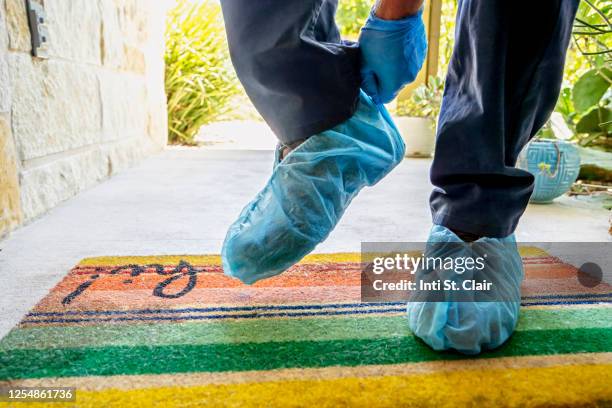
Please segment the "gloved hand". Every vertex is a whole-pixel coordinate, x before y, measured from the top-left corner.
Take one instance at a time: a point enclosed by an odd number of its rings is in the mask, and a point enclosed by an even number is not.
[[[427,39],[423,22],[421,9],[418,13],[400,20],[384,20],[376,16],[373,9],[361,32],[359,40],[362,57],[362,89],[378,104],[391,102],[404,86],[414,81],[424,62],[427,49]]]

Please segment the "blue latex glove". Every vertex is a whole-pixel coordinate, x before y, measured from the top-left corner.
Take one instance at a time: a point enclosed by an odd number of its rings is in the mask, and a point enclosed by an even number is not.
[[[249,284],[281,273],[299,261],[325,239],[337,224],[346,209],[362,188],[375,184],[403,160],[405,146],[401,137],[384,107],[375,105],[365,93],[361,92],[357,109],[352,117],[340,125],[311,137],[296,148],[277,164],[267,185],[244,209],[237,220],[229,229],[222,250],[222,257],[224,272]]]
[[[494,282],[492,298],[498,301],[472,301],[409,302],[407,310],[409,327],[415,334],[435,350],[444,350],[453,349],[468,355],[478,354],[484,349],[494,349],[503,344],[511,335],[515,329],[519,317],[520,299],[520,286],[524,276],[523,266],[514,235],[502,239],[484,238],[477,240],[478,256],[487,255],[486,268],[478,274],[480,278],[485,277],[490,282]],[[432,229],[428,243],[435,243],[426,250],[426,256],[444,258],[469,256],[467,245],[461,245],[462,241],[451,231],[444,227],[435,225]],[[451,271],[455,281],[470,279],[467,273],[459,275]],[[427,271],[417,271],[417,279],[421,273]]]
[[[416,14],[400,20],[383,20],[376,16],[373,10],[361,31],[359,40],[362,57],[362,89],[378,104],[391,102],[404,86],[414,81],[423,65],[427,50],[427,41],[425,29],[422,18],[422,9]]]

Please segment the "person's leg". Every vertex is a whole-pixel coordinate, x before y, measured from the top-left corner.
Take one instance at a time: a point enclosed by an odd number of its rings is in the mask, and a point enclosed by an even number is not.
[[[579,0],[546,0],[530,3],[528,7],[519,7],[513,2],[482,0],[460,0],[457,21],[455,50],[449,67],[439,124],[436,149],[430,178],[435,188],[430,198],[434,223],[458,232],[468,233],[474,236],[505,237],[513,233],[532,193],[534,178],[530,173],[514,168],[518,155],[524,146],[547,121],[558,99],[566,53]]]
[[[361,79],[358,47],[341,42],[334,20],[337,0],[222,0],[233,64],[252,101],[287,149],[278,149],[273,173],[267,184],[245,208],[229,229],[221,252],[224,272],[249,284],[281,273],[299,261],[325,239],[337,224],[350,203],[363,187],[375,184],[393,169],[403,158],[404,148],[402,139],[383,106],[377,106],[372,99],[359,90]]]
[[[475,278],[493,283],[491,290],[475,292],[469,301],[456,301],[452,291],[445,291],[443,301],[429,301],[425,293],[408,304],[408,325],[415,334],[436,350],[454,349],[470,355],[498,347],[508,339],[516,327],[520,305],[520,286],[525,274],[513,232],[527,204],[533,185],[533,177],[527,172],[514,168],[520,150],[547,120],[556,103],[560,87],[566,52],[579,0],[541,0],[523,8],[506,1],[478,0],[459,0],[456,45],[449,69],[438,131],[437,145],[431,175],[435,189],[431,198],[434,225],[428,241],[427,256],[440,258],[473,256],[478,253],[484,261],[484,268],[472,276],[451,273],[451,279],[459,281]],[[436,271],[418,270],[416,279],[429,279]],[[463,241],[477,241],[469,245]]]
[[[338,0],[221,0],[232,61],[238,76],[252,102],[282,143],[290,145],[338,125],[352,116],[356,108],[359,94],[360,77],[359,50],[356,44],[342,41],[334,19]]]

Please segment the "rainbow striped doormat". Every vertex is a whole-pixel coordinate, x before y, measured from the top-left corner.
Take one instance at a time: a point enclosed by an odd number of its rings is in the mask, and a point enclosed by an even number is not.
[[[518,330],[505,346],[476,358],[434,352],[409,333],[405,321],[404,303],[364,304],[360,302],[360,254],[354,254],[312,255],[284,275],[248,287],[223,275],[218,256],[107,257],[82,260],[0,343],[0,386],[35,387],[77,387],[76,407],[136,406],[362,406],[366,407],[427,406],[493,406],[497,407],[612,406],[612,289],[604,283],[588,293],[576,281],[576,269],[542,253],[524,256],[527,277],[523,289],[523,310]],[[544,275],[553,282],[547,294],[536,284]]]

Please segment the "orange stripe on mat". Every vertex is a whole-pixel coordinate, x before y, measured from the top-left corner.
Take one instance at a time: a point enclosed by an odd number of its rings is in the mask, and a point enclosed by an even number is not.
[[[289,272],[280,276],[262,281],[250,286],[256,288],[285,287],[334,286],[360,286],[361,279],[359,271],[332,269],[334,270],[311,272]],[[175,275],[162,276],[156,273],[147,273],[131,278],[129,274],[109,275],[101,276],[87,289],[88,291],[105,290],[125,290],[154,289],[159,283]],[[214,273],[203,272],[197,274],[197,288],[244,288],[248,287],[236,279],[227,276]],[[84,282],[90,280],[89,276],[71,274],[55,287],[55,291],[69,293]],[[172,292],[173,288],[180,291],[190,277],[185,276],[167,286],[167,291]]]
[[[195,289],[179,299],[165,299],[152,296],[150,290],[122,291],[105,291],[85,292],[74,300],[68,308],[61,303],[66,294],[52,293],[41,302],[33,311],[37,313],[46,312],[64,312],[68,310],[86,310],[90,311],[109,310],[128,310],[152,308],[189,307],[202,307],[206,305],[224,305],[239,306],[246,305],[338,303],[349,302],[359,302],[361,298],[361,291],[359,286],[336,286],[332,287],[305,287],[298,290],[291,288],[233,288],[221,290],[211,289]]]

